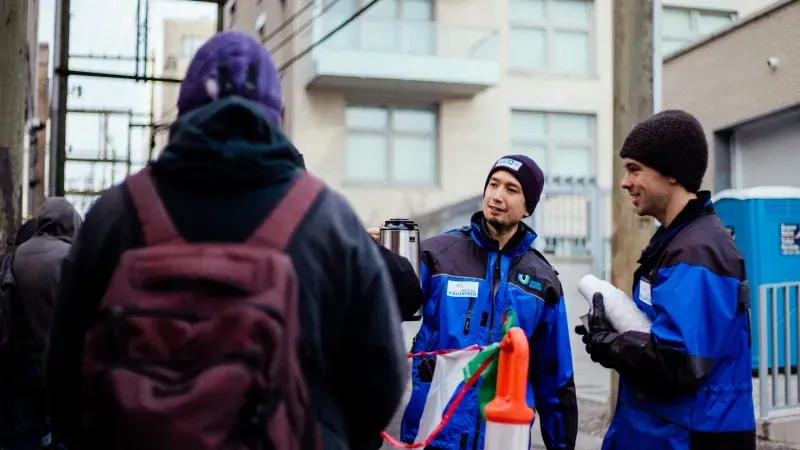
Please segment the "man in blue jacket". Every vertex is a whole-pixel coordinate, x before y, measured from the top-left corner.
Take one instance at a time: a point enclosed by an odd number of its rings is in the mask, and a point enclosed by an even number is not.
[[[620,152],[626,171],[621,187],[629,192],[638,215],[655,217],[662,225],[643,252],[634,276],[633,295],[637,306],[653,320],[651,333],[631,332],[617,333],[605,318],[602,295],[595,293],[588,331],[582,326],[576,328],[593,360],[620,373],[619,395],[616,412],[602,446],[603,450],[647,449],[652,450],[752,450],[756,449],[754,408],[752,394],[749,306],[749,296],[743,260],[727,230],[715,214],[708,191],[699,191],[708,160],[707,142],[702,127],[694,117],[682,111],[668,110],[638,124],[627,137]]]
[[[422,306],[423,322],[414,342],[413,353],[497,343],[502,337],[501,324],[503,311],[513,307],[520,326],[530,338],[530,359],[528,403],[537,410],[546,449],[574,449],[577,431],[577,407],[567,321],[562,290],[556,273],[543,256],[531,247],[537,234],[521,221],[533,212],[539,200],[543,185],[543,173],[534,161],[524,155],[511,155],[497,160],[486,179],[482,211],[474,214],[470,225],[421,242],[421,281],[425,299]],[[480,450],[484,448],[484,422],[481,418],[476,389],[471,389],[448,424],[427,448],[437,450]],[[413,392],[404,414],[401,430],[402,440],[408,443],[415,441],[435,367],[435,358],[415,358],[412,367]]]

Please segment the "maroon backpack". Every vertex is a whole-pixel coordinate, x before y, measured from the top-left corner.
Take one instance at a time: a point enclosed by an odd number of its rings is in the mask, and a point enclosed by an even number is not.
[[[293,263],[283,250],[323,186],[321,182],[304,171],[266,220],[245,243],[187,243],[176,231],[157,194],[147,168],[126,179],[144,234],[146,246],[126,251],[121,257],[100,306],[99,316],[87,334],[83,359],[85,389],[83,423],[90,436],[102,436],[97,447],[112,450],[242,450],[246,449],[311,450],[322,448],[317,416],[312,408],[300,364],[299,286]]]

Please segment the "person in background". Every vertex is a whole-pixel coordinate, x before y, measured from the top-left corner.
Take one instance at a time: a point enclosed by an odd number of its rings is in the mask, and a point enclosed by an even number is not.
[[[421,328],[414,341],[413,353],[491,344],[500,340],[503,311],[513,309],[530,342],[530,359],[528,403],[537,410],[544,442],[548,450],[574,449],[577,433],[578,415],[566,313],[562,290],[556,271],[532,245],[537,235],[521,220],[534,212],[543,189],[544,175],[536,163],[525,155],[512,155],[499,158],[490,170],[485,183],[482,211],[475,213],[468,226],[422,241],[421,246],[421,283],[424,294]],[[427,448],[433,450],[483,449],[484,445],[485,422],[480,415],[476,389],[472,389],[464,398],[451,420]],[[403,417],[401,437],[405,443],[416,442],[420,421],[435,369],[435,358],[415,357],[412,366],[412,394]],[[405,305],[402,309],[415,310],[421,305]],[[375,228],[370,233],[376,238]]]
[[[19,300],[18,291],[12,268],[16,249],[31,238],[37,231],[37,222],[35,218],[30,218],[23,223],[15,234],[13,239],[9,239],[6,244],[6,252],[0,261],[0,448],[7,448],[15,427],[14,420],[15,414],[11,407],[14,403],[13,386],[9,381],[14,372],[15,365],[11,338],[13,322],[11,318],[13,304]]]
[[[244,242],[271,211],[304,169],[299,152],[280,130],[281,100],[280,78],[270,54],[254,39],[243,33],[230,31],[217,34],[198,50],[181,85],[178,103],[179,117],[172,126],[168,145],[150,168],[160,198],[180,235],[189,242]],[[347,201],[332,189],[324,188],[295,232],[286,250],[300,278],[301,362],[326,450],[369,449],[376,435],[388,424],[401,400],[407,379],[407,365],[395,296],[384,264],[368,234],[352,232],[363,227]],[[84,336],[123,251],[144,246],[142,229],[125,182],[102,195],[87,214],[84,228],[65,264],[48,361],[48,380],[59,380],[49,385],[54,439],[69,446],[94,443],[75,414],[83,408],[81,356]],[[220,74],[230,71],[224,81]]]
[[[52,197],[45,200],[36,222],[36,233],[15,250],[11,267],[15,284],[16,296],[11,309],[13,317],[11,331],[8,385],[12,393],[9,401],[2,406],[8,409],[13,417],[8,448],[12,450],[38,450],[48,432],[45,393],[44,360],[52,323],[57,289],[60,281],[62,264],[81,225],[81,218],[69,201],[61,197]]]
[[[637,306],[653,321],[650,333],[633,332],[617,333],[606,318],[602,294],[594,295],[588,330],[582,325],[576,327],[593,361],[620,373],[617,408],[602,446],[602,450],[754,450],[756,446],[754,407],[752,393],[749,305],[749,292],[743,259],[730,235],[714,211],[709,192],[699,190],[708,162],[707,140],[701,125],[692,115],[680,110],[666,110],[636,125],[627,137],[620,152],[626,172],[620,187],[628,191],[637,215],[654,217],[662,224],[642,253],[634,278],[633,295]]]

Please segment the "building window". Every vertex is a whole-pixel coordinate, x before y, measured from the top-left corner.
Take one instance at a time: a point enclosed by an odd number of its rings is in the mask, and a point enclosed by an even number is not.
[[[593,28],[593,2],[589,0],[510,0],[510,18],[509,45],[509,66],[514,69],[557,75],[567,75],[588,76],[594,73]]]
[[[181,59],[191,59],[195,54],[200,47],[206,42],[206,38],[193,36],[183,36],[181,39]]]
[[[577,177],[595,177],[595,156],[596,136],[594,115],[563,113],[551,113],[515,110],[511,115],[510,138],[511,153],[527,155],[539,164],[546,176]]]
[[[434,6],[432,0],[383,0],[365,12],[364,15],[332,37],[330,46],[342,50],[355,50],[389,52],[407,54],[428,55],[436,52],[436,30],[434,22]],[[325,6],[330,8],[329,12],[322,16],[323,29],[322,34],[329,32],[356,13],[358,9],[368,4],[370,0],[325,0]]]
[[[737,15],[733,12],[715,11],[705,11],[673,7],[664,7],[662,15],[662,28],[661,32],[662,42],[662,51],[665,56],[682,48],[730,25],[735,21]]]
[[[166,71],[172,71],[177,69],[177,58],[174,56],[168,56],[166,59],[164,67],[165,72]]]
[[[438,125],[437,114],[433,108],[410,108],[367,106],[349,106],[346,111],[346,124],[347,130],[345,164],[345,179],[351,183],[402,185],[434,185],[436,181],[438,156],[437,151],[437,131]]]

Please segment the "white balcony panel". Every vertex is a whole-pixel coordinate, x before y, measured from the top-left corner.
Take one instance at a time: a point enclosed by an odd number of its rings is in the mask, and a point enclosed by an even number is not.
[[[353,93],[412,96],[432,99],[469,98],[499,82],[500,72],[497,31],[492,30],[452,25],[429,21],[370,18],[361,16],[312,51],[306,86],[310,89],[338,90]],[[347,16],[339,16],[322,14],[313,28],[313,41],[317,41],[346,20]]]

